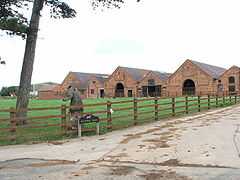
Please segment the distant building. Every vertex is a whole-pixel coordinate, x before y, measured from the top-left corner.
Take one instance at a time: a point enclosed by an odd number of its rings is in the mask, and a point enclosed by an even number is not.
[[[79,89],[82,98],[92,98],[115,97],[169,97],[191,95],[212,95],[235,94],[240,91],[240,67],[234,66],[228,69],[192,60],[186,60],[173,74],[150,70],[118,66],[111,75],[91,73],[69,72],[63,81],[60,85],[43,83],[41,88],[35,86],[32,92],[35,96],[37,93],[40,99],[56,99],[63,98],[66,90],[69,86]]]
[[[51,90],[57,86],[58,84],[59,86],[59,84],[51,82],[44,82],[46,83],[33,84],[31,88],[30,95],[35,97],[39,96],[39,92],[50,90]]]
[[[67,76],[65,78],[61,85],[57,86],[54,90],[56,94],[61,95],[63,98],[64,94],[64,93],[69,86],[71,86],[78,89],[82,98],[102,98],[105,96],[104,87],[104,83],[108,76],[107,74],[84,73],[81,72],[69,72]]]
[[[133,68],[125,67],[121,67],[119,66],[109,77],[105,82],[105,88],[106,96],[109,97],[133,97],[133,96],[137,97],[160,96],[166,93],[165,91],[166,89],[166,85],[169,74],[167,73],[163,73],[155,71]]]

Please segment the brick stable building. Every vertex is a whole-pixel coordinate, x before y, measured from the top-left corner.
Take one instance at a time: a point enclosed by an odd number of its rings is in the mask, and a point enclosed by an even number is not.
[[[170,96],[175,96],[190,95],[200,95],[215,94],[219,92],[220,91],[222,92],[221,86],[218,84],[221,84],[221,75],[227,70],[225,69],[220,67],[207,64],[195,61],[190,60],[186,60],[169,78],[167,84],[167,95]],[[226,86],[225,84],[222,86]]]
[[[155,71],[133,68],[125,67],[121,67],[119,66],[109,77],[105,82],[105,92],[107,97],[130,97],[137,96],[135,97],[150,96],[160,96],[165,93],[166,85],[169,74],[167,73],[163,73]]]
[[[240,68],[236,66],[232,66],[232,67],[225,71],[220,77],[219,89],[220,89],[224,92],[228,94],[228,93],[232,94],[237,93],[240,91]]]
[[[66,90],[70,85],[80,90],[81,96],[83,98],[119,97],[137,97],[170,96],[197,95],[219,94],[218,95],[231,93],[233,94],[239,92],[240,88],[240,68],[236,66],[233,66],[227,70],[224,68],[203,63],[191,60],[187,60],[172,74],[149,70],[125,67],[119,66],[111,75],[90,73],[73,72],[69,72],[63,82],[59,85],[52,89],[43,90],[39,95],[39,99],[55,99],[62,98]]]
[[[52,90],[51,91],[43,92],[44,94],[39,98],[42,99],[56,99],[63,98],[65,92],[69,86],[72,86],[80,91],[81,98],[85,99],[86,98],[93,98],[104,97],[104,82],[108,75],[104,74],[85,73],[77,72],[69,72],[67,76],[65,78],[62,83]]]

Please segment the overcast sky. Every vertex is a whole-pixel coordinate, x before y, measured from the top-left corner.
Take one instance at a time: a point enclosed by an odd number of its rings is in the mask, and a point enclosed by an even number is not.
[[[50,20],[44,11],[41,22],[36,54],[32,83],[49,82],[61,82],[69,71],[105,73],[111,73],[118,65],[132,67],[149,69],[170,72],[174,72],[185,59],[191,59],[228,68],[233,65],[240,65],[240,25],[239,21],[240,13],[239,9],[240,5],[240,0],[144,0],[140,3],[136,3],[135,0],[128,0],[125,6],[121,9],[102,12],[92,10],[90,0],[69,0],[78,12],[77,18],[69,20]],[[7,62],[6,66],[0,65],[0,87],[4,86],[17,85],[19,82],[25,43],[21,38],[11,37],[1,33],[0,40],[0,56]]]

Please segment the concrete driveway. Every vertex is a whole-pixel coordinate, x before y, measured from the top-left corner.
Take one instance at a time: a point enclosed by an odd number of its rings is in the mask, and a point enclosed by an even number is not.
[[[94,179],[103,180],[107,179],[154,180],[171,180],[176,179],[183,180],[196,179],[203,180],[207,179],[214,180],[240,180],[240,160],[239,156],[240,140],[240,106],[234,106],[223,109],[220,109],[182,118],[170,119],[106,134],[102,136],[87,137],[67,141],[30,145],[7,146],[0,148],[0,180],[54,179],[76,179],[87,180]]]

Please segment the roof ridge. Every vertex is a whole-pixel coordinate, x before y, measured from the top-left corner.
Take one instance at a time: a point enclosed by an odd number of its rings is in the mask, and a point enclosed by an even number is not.
[[[196,61],[188,59],[185,61],[188,61],[192,63],[202,70],[204,72],[210,76],[215,79],[218,79],[227,69],[225,68],[205,63]]]
[[[210,64],[208,64],[203,62],[187,59],[190,61],[194,63],[197,63],[210,66],[219,68],[224,69],[226,70],[227,69],[219,66],[218,66]]]
[[[95,73],[91,73],[83,72],[72,72],[71,70],[71,73],[75,73],[89,75],[102,75],[105,76],[110,74]]]

